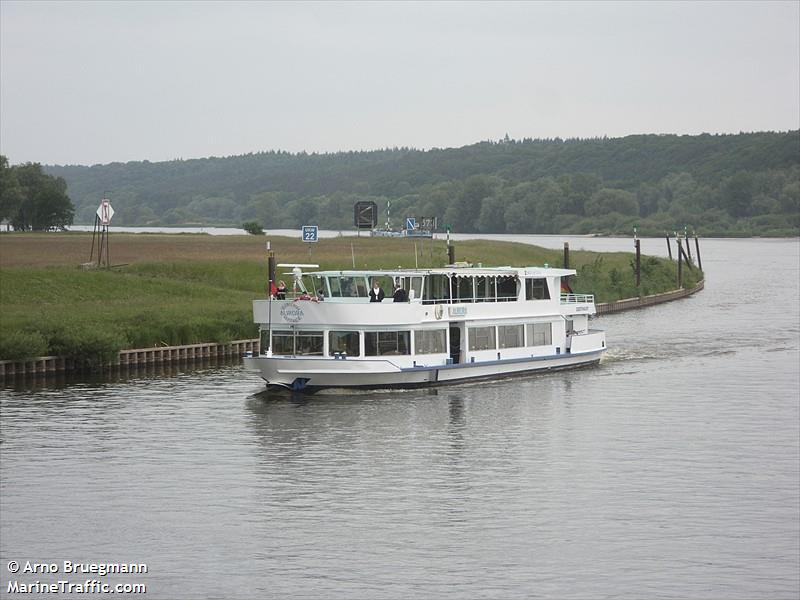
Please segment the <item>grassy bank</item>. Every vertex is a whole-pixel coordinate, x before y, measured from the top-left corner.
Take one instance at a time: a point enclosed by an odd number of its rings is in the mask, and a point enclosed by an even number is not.
[[[256,337],[257,328],[251,321],[251,300],[264,295],[266,288],[266,237],[238,236],[119,234],[112,237],[110,247],[114,268],[107,270],[82,270],[79,265],[88,261],[92,234],[0,234],[0,360],[46,355],[70,356],[92,366],[115,355],[119,349],[229,340]],[[279,262],[318,263],[322,269],[352,269],[354,261],[357,269],[442,266],[447,260],[445,241],[368,238],[327,238],[312,246],[291,238],[271,238]],[[666,260],[643,257],[643,286],[638,292],[634,284],[631,254],[572,251],[571,264],[579,273],[572,286],[576,293],[595,293],[599,302],[675,289],[676,266]],[[489,265],[561,265],[561,252],[521,244],[476,240],[456,242],[456,259]],[[688,273],[687,286],[700,278],[697,271]]]

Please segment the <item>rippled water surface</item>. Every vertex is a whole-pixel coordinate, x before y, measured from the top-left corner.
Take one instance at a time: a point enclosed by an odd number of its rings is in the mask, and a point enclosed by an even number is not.
[[[157,379],[0,391],[0,595],[7,596],[8,561],[147,562],[148,574],[105,579],[147,584],[147,598],[321,597],[330,598],[483,597],[628,598],[797,598],[800,593],[800,314],[798,285],[800,250],[797,240],[706,240],[702,249],[708,287],[690,300],[600,318],[595,323],[606,328],[610,350],[600,368],[419,391],[322,394],[310,397],[264,394],[260,379],[236,366]],[[597,240],[599,249],[627,249],[631,241]],[[663,254],[664,240],[647,240],[642,251]],[[19,576],[18,581],[56,581],[57,575]],[[571,245],[592,248],[593,239]]]

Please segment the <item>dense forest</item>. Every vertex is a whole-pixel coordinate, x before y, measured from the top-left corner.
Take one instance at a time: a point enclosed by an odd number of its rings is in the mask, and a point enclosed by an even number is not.
[[[635,225],[643,235],[659,235],[686,227],[704,235],[800,235],[800,131],[714,135],[638,135],[621,138],[525,140],[500,139],[452,149],[417,150],[406,148],[325,154],[275,152],[152,163],[147,161],[88,166],[47,166],[44,171],[67,181],[69,195],[76,206],[75,222],[91,224],[99,201],[107,194],[116,210],[114,225],[182,225],[191,224],[240,226],[245,221],[256,221],[266,228],[297,228],[306,223],[333,230],[353,228],[353,203],[373,199],[384,212],[390,204],[391,225],[398,229],[406,216],[438,217],[441,228],[449,225],[454,232],[513,233],[630,233]]]

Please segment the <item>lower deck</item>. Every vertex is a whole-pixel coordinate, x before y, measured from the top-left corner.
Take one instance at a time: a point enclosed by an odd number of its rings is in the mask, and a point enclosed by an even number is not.
[[[340,360],[361,360],[376,357],[389,357],[401,367],[427,366],[553,355],[585,350],[593,330],[589,330],[585,315],[574,321],[562,318],[534,319],[523,321],[474,322],[454,321],[403,327],[360,328],[352,327],[326,327],[318,325],[281,325],[261,327],[261,353],[270,356],[328,358]]]
[[[496,347],[489,356],[484,350],[480,357],[468,353],[465,360],[455,360],[446,353],[421,355],[391,355],[349,358],[340,354],[334,357],[314,356],[261,355],[244,359],[248,368],[258,371],[267,384],[300,391],[311,391],[328,387],[382,388],[387,387],[412,387],[478,379],[493,378],[528,372],[578,367],[597,363],[605,349],[605,335],[603,331],[590,331],[579,335],[567,336],[569,347],[549,346],[538,351],[523,347],[498,350]]]

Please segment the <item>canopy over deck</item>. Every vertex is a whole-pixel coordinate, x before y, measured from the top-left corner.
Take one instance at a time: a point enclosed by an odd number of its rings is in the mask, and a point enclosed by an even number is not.
[[[497,277],[522,275],[537,276],[571,276],[577,274],[576,270],[546,267],[511,267],[507,266],[499,267],[467,267],[447,266],[439,268],[419,269],[374,269],[327,271],[310,271],[302,274],[309,276],[328,277],[361,277],[365,276],[372,277],[399,277],[437,275],[464,277],[489,277],[493,276]]]

